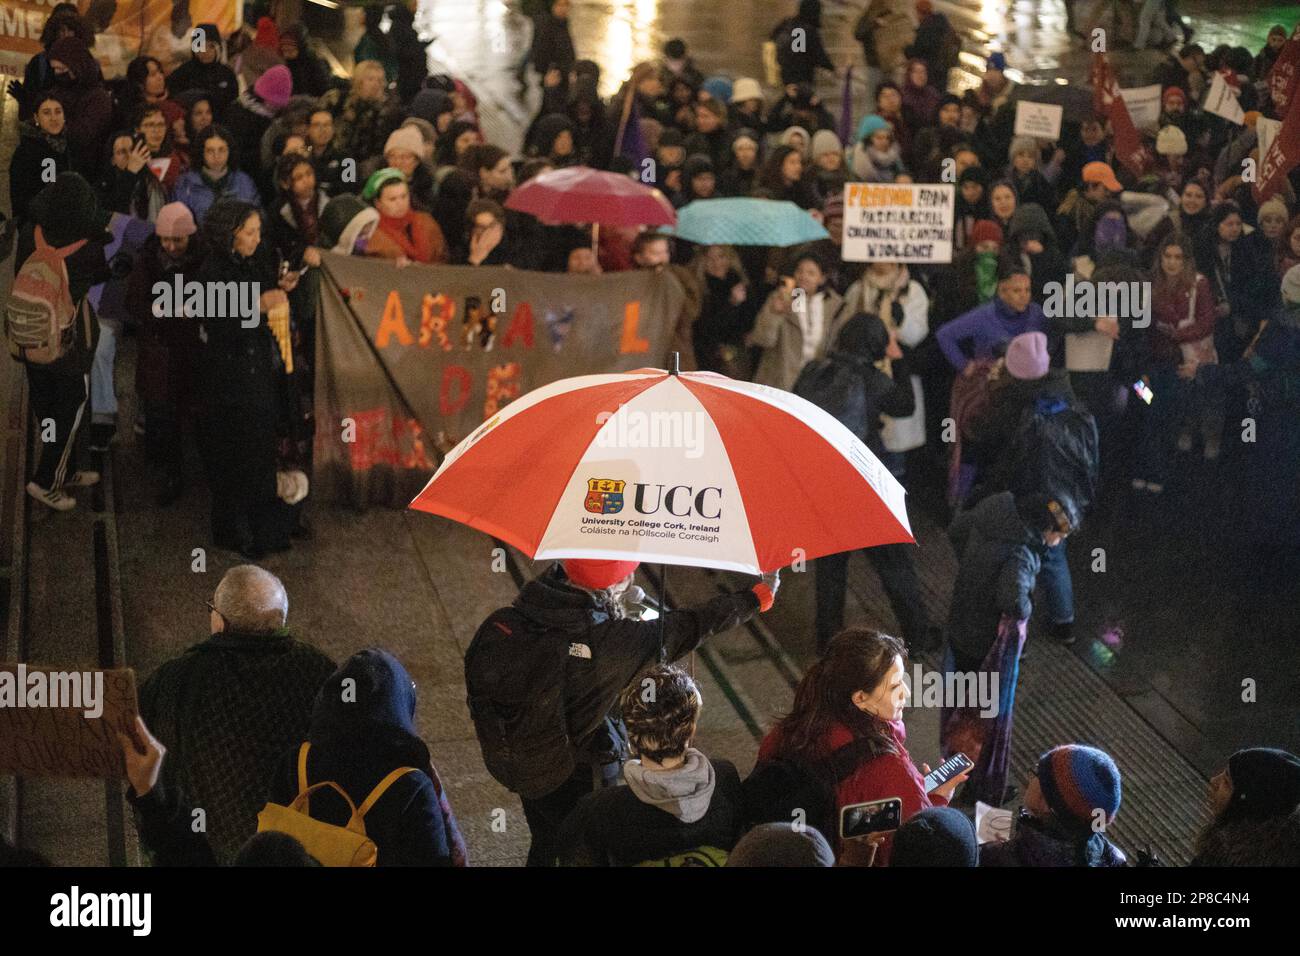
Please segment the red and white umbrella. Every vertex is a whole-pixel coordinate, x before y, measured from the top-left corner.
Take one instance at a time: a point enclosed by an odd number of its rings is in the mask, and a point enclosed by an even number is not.
[[[613,226],[672,225],[677,221],[676,211],[663,193],[625,175],[580,166],[554,170],[540,174],[512,191],[506,202],[506,208],[529,213],[546,223],[591,223]]]
[[[699,566],[757,574],[829,554],[882,544],[913,542],[900,484],[858,438],[828,413],[791,393],[706,372],[670,373],[657,368],[572,378],[545,385],[512,402],[455,447],[410,507],[461,522],[509,543],[534,559],[587,558]]]

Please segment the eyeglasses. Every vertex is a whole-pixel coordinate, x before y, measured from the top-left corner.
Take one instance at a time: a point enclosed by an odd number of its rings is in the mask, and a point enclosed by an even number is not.
[[[209,610],[211,612],[215,614],[224,621],[226,620],[222,614],[215,607],[211,600],[206,600],[204,603]]]

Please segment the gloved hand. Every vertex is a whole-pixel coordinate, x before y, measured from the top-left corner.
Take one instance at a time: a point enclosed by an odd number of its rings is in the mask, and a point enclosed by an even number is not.
[[[767,585],[773,596],[775,596],[779,587],[779,569],[761,576],[762,582]]]
[[[761,575],[761,581],[754,585],[752,589],[759,601],[759,607],[760,613],[766,612],[773,606],[774,598],[779,586],[779,570]]]

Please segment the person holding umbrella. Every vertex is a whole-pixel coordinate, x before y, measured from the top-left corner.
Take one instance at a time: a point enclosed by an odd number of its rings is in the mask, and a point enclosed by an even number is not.
[[[756,612],[770,608],[779,583],[777,572],[765,575],[752,588],[714,597],[698,607],[669,611],[658,620],[644,620],[643,591],[632,584],[637,561],[567,559],[556,563],[524,587],[512,605],[493,612],[481,625],[465,656],[467,699],[488,770],[496,780],[519,794],[532,837],[527,866],[555,865],[561,824],[585,794],[617,782],[629,749],[624,729],[613,709],[622,692],[644,668],[661,661],[675,661],[697,648],[708,637],[747,622]]]

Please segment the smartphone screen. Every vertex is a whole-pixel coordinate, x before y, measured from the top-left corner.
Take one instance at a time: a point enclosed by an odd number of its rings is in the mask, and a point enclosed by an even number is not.
[[[902,800],[897,797],[851,805],[843,807],[841,812],[840,835],[843,840],[897,829],[901,824]]]
[[[1154,393],[1145,381],[1139,380],[1133,384],[1132,388],[1137,395],[1142,398],[1145,403],[1149,405],[1152,402]]]
[[[924,779],[925,793],[930,793],[948,781],[974,766],[973,762],[963,753],[957,753],[926,775]]]

